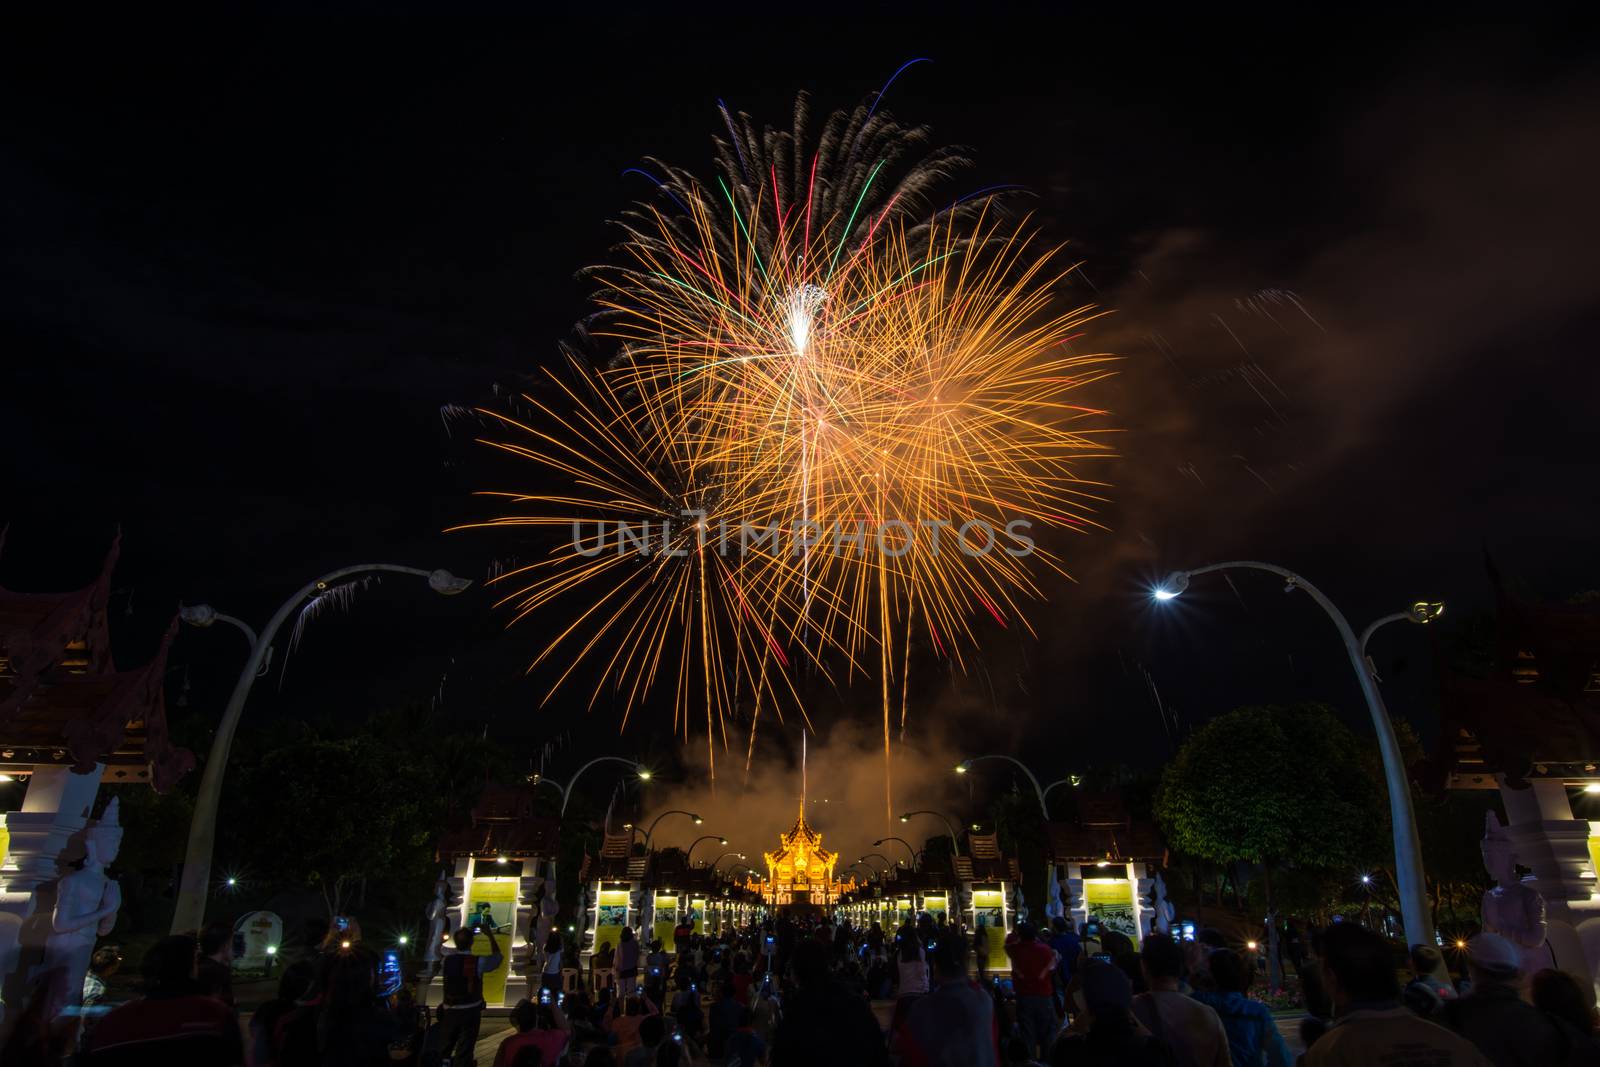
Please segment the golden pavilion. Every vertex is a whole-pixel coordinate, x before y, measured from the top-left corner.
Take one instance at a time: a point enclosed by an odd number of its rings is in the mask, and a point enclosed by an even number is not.
[[[854,885],[853,881],[844,884],[834,878],[838,853],[822,848],[822,835],[806,823],[803,797],[796,824],[789,831],[780,834],[780,850],[764,853],[768,874],[763,890],[764,900],[770,905],[833,905],[839,903],[841,893]]]

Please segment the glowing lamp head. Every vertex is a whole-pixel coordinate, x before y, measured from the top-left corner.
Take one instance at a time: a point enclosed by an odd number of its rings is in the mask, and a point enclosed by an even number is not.
[[[963,762],[955,766],[954,771],[957,774],[966,774],[970,769],[971,761],[963,761]]]
[[[408,945],[409,939],[407,935],[402,934],[397,937],[397,943],[401,946]]]
[[[718,838],[718,844],[724,846],[728,844],[728,840],[724,838]]]
[[[1152,589],[1151,594],[1154,599],[1159,602],[1171,601],[1180,595],[1187,589],[1189,582],[1189,576],[1187,572],[1174,572]]]
[[[1589,783],[1584,786],[1584,792],[1587,794],[1600,794],[1600,783]]]
[[[268,945],[265,950],[266,954],[270,956],[276,955],[277,951],[277,945]]]
[[[901,815],[898,820],[903,823],[909,823],[909,815]]]
[[[506,865],[509,861],[508,857],[501,855],[496,857],[496,865]]]
[[[1256,941],[1252,940],[1246,943],[1246,947],[1253,952],[1257,950],[1258,944]]]
[[[644,781],[649,781],[652,777],[652,772],[647,768],[641,766],[637,768],[636,773],[638,778]]]
[[[347,950],[352,947],[352,942],[347,939],[341,941],[341,949]]]
[[[1366,874],[1362,874],[1360,879],[1363,885],[1368,885],[1371,883],[1371,876]]]
[[[693,815],[692,818],[695,825],[703,825],[703,819],[697,815]]]
[[[237,878],[234,876],[229,876],[226,880],[226,884],[230,887],[235,887],[237,884]]]

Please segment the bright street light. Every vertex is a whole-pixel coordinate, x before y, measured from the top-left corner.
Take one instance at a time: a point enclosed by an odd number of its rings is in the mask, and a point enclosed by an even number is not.
[[[473,583],[441,569],[430,571],[401,565],[368,563],[339,568],[308,583],[282,603],[260,634],[240,619],[218,612],[207,603],[180,607],[180,618],[187,624],[204,630],[220,620],[242,631],[252,646],[216,729],[197,792],[171,929],[174,934],[203,927],[210,878],[222,784],[234,735],[255,679],[265,674],[276,633],[295,610],[312,597],[327,592],[331,584],[345,578],[372,572],[397,573],[424,577],[435,594],[454,597]]]
[[[1443,613],[1443,603],[1417,600],[1406,610],[1375,619],[1358,638],[1343,613],[1318,589],[1295,572],[1274,564],[1249,560],[1218,563],[1186,571],[1175,571],[1150,592],[1156,601],[1169,601],[1186,591],[1192,576],[1232,569],[1262,570],[1286,581],[1285,592],[1302,590],[1330,617],[1344,645],[1362,691],[1377,735],[1391,811],[1391,822],[1396,880],[1405,939],[1409,943],[1432,944],[1434,933],[1409,777],[1394,728],[1377,685],[1378,675],[1372,660],[1366,655],[1366,647],[1375,630],[1391,622],[1404,620],[1419,624],[1431,623]]]

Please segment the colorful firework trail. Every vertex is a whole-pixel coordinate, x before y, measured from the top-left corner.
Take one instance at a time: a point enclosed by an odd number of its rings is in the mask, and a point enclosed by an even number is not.
[[[620,354],[602,370],[575,360],[549,403],[528,397],[538,418],[525,423],[492,413],[514,436],[489,442],[568,480],[564,494],[501,494],[517,511],[482,525],[532,525],[576,531],[545,560],[503,576],[517,619],[570,597],[574,608],[533,666],[568,648],[570,660],[552,693],[585,661],[603,667],[591,704],[609,688],[628,712],[670,678],[679,728],[688,736],[691,707],[702,701],[714,776],[716,738],[727,744],[726,721],[748,706],[751,749],[763,710],[803,709],[793,676],[803,664],[835,682],[827,664],[837,661],[845,678],[876,672],[880,682],[888,801],[892,721],[906,729],[907,668],[914,636],[963,667],[978,637],[973,619],[1027,626],[1020,602],[1040,596],[1033,567],[1063,564],[1013,524],[1087,530],[1101,487],[1076,473],[1080,462],[1108,456],[1102,412],[1072,402],[1076,392],[1109,372],[1107,356],[1076,354],[1073,344],[1097,309],[1051,310],[1067,269],[1021,225],[1002,223],[987,196],[932,211],[928,194],[965,161],[951,149],[919,153],[927,137],[864,107],[831,116],[807,160],[803,98],[792,132],[761,131],[724,113],[732,140],[718,142],[720,175],[713,187],[656,162],[662,197],[629,213],[618,264],[589,270],[599,289],[588,332],[617,346]],[[657,526],[660,545],[645,554],[606,541],[603,523]],[[779,538],[729,548],[729,530],[785,530]]]

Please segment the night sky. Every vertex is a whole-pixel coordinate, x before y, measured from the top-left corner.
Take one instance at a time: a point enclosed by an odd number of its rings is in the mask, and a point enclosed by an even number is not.
[[[1453,620],[1487,607],[1484,549],[1531,594],[1559,599],[1600,587],[1595,248],[1600,248],[1600,92],[1592,27],[1552,14],[1511,22],[1405,22],[1344,8],[1108,23],[1093,8],[944,7],[880,22],[811,5],[770,26],[723,8],[591,21],[306,16],[251,23],[13,24],[3,46],[6,117],[0,129],[1,520],[10,520],[0,584],[30,591],[87,582],[118,522],[124,535],[113,615],[124,660],[147,655],[178,602],[207,602],[256,622],[318,572],[365,560],[448,567],[475,580],[525,547],[492,532],[442,533],[488,512],[470,493],[504,481],[440,407],[483,403],[550,361],[587,305],[577,269],[607,257],[613,216],[649,189],[623,171],[650,154],[709,174],[717,101],[780,125],[803,89],[821,111],[854,105],[914,56],[883,106],[975,156],[952,195],[1003,182],[1026,187],[1016,203],[1085,264],[1064,299],[1116,308],[1091,340],[1123,357],[1118,379],[1094,394],[1124,430],[1103,532],[1062,547],[1078,584],[1055,582],[1031,614],[1040,637],[995,631],[971,675],[923,670],[913,720],[921,728],[1001,746],[1048,742],[1054,764],[1161,761],[1183,730],[1239,703],[1325,698],[1361,722],[1355,684],[1326,620],[1267,578],[1204,579],[1180,603],[1153,610],[1144,589],[1169,568],[1260,557],[1304,571],[1362,624],[1422,596],[1446,600]],[[442,602],[416,583],[391,580],[309,628],[284,677],[258,687],[250,716],[352,717],[391,704],[438,701],[447,715],[530,752],[550,739],[585,750],[617,745],[609,708],[583,719],[571,701],[536,710],[543,688],[521,676],[544,625],[506,632],[482,592]],[[243,653],[237,633],[182,634],[169,681],[192,708],[220,708]],[[1430,640],[1402,627],[1374,643],[1395,713],[1433,723]],[[870,689],[818,701],[819,722],[874,714]],[[647,715],[621,746],[661,745],[670,723]]]

